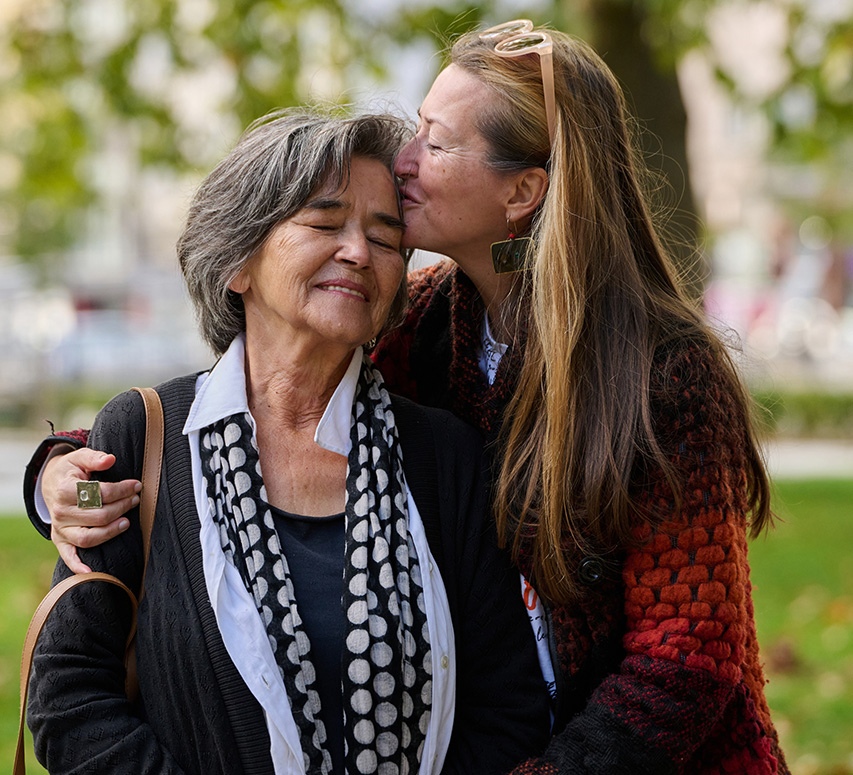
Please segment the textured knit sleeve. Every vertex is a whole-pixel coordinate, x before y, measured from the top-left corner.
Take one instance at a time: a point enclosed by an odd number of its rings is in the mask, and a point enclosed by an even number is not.
[[[23,488],[23,495],[27,514],[35,528],[46,538],[50,538],[50,524],[43,521],[38,513],[35,497],[35,493],[40,473],[54,447],[60,444],[69,444],[76,449],[86,445],[89,434],[89,430],[76,430],[74,431],[62,431],[52,434],[43,440],[36,449],[25,469]]]
[[[150,727],[140,719],[125,694],[124,652],[130,626],[130,606],[126,593],[115,587],[98,581],[80,585],[63,597],[47,621],[35,653],[27,721],[32,730],[37,758],[52,773],[107,772],[131,775],[181,772],[169,752],[160,746]],[[140,470],[145,424],[142,400],[134,391],[115,398],[99,414],[89,440],[90,446],[117,454],[117,464],[104,476],[117,479],[132,477]],[[117,576],[133,590],[139,589],[142,570],[141,539],[137,509],[130,511],[131,529],[101,546],[80,552],[81,558],[91,567]],[[54,574],[54,583],[71,574],[60,560]]]
[[[450,262],[440,262],[412,272],[408,276],[408,305],[403,323],[383,336],[370,356],[382,373],[388,389],[392,392],[417,401],[418,397],[417,380],[412,368],[411,356],[412,344],[418,332],[418,328],[433,299],[437,289],[447,276],[451,267]]]
[[[660,473],[649,472],[637,495],[640,509],[657,517],[653,527],[638,520],[637,545],[628,550],[623,570],[625,630],[621,665],[598,685],[587,704],[551,742],[543,758],[518,767],[517,774],[596,773],[650,774],[731,772],[765,774],[776,772],[776,761],[769,749],[776,742],[763,694],[763,678],[757,658],[746,543],[745,419],[739,406],[707,356],[692,347],[652,374],[653,419],[683,489],[680,506]]]

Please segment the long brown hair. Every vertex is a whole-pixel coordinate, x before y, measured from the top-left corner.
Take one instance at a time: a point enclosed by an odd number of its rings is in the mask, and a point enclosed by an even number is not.
[[[582,553],[600,553],[630,544],[638,513],[630,483],[639,457],[663,472],[677,500],[682,487],[655,431],[650,405],[650,372],[657,351],[671,342],[693,340],[708,352],[744,414],[747,488],[754,535],[771,521],[768,479],[749,418],[749,398],[722,343],[709,329],[695,303],[688,298],[655,230],[640,179],[645,169],[635,149],[621,87],[603,61],[582,41],[551,29],[557,105],[556,138],[550,150],[537,56],[503,60],[474,32],[462,37],[451,48],[451,61],[490,85],[500,97],[494,110],[480,117],[478,127],[493,149],[490,161],[498,170],[533,164],[549,171],[549,190],[532,226],[536,249],[531,268],[520,279],[527,312],[525,350],[518,384],[506,413],[494,510],[499,532],[518,558],[523,541],[532,538],[533,580],[540,594],[553,601],[568,601],[578,592],[570,546]]]

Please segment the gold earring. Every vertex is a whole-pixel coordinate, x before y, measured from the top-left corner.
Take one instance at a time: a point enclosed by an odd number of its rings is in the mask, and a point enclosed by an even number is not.
[[[535,246],[532,237],[517,237],[508,218],[507,220],[508,239],[491,244],[491,253],[495,273],[499,274],[519,271],[526,266]]]

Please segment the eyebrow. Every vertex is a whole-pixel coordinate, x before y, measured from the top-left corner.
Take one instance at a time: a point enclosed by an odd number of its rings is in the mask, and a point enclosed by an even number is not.
[[[425,122],[425,123],[429,125],[436,124],[444,127],[449,129],[450,127],[445,123],[439,119],[434,117],[432,118],[423,116],[419,107],[417,113],[418,118]]]
[[[401,231],[405,230],[405,222],[401,219],[395,216],[383,213],[377,213],[376,218],[386,225],[390,227]]]
[[[341,200],[330,197],[318,197],[307,201],[303,206],[304,209],[317,210],[321,211],[328,210],[343,209],[345,205]]]
[[[344,209],[345,205],[341,200],[331,197],[319,197],[305,202],[304,209],[318,211],[327,211]],[[377,212],[371,215],[382,224],[401,231],[405,230],[405,222],[397,216],[382,212]]]

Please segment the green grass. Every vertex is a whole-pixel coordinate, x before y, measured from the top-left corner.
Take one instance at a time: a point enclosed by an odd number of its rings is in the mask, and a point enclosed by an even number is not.
[[[758,631],[769,679],[767,695],[792,772],[796,775],[853,775],[853,480],[849,481],[784,481],[777,484],[774,506],[782,521],[773,532],[751,544],[750,555]],[[50,544],[39,537],[24,518],[0,518],[0,627],[0,762],[11,763],[17,726],[19,658],[26,624],[48,584],[55,555]],[[28,758],[31,773],[44,772],[36,764],[29,741]]]
[[[783,521],[770,534],[752,543],[750,554],[758,632],[768,676],[767,695],[792,771],[804,775],[843,775],[853,773],[853,481],[782,481],[776,484],[775,509]]]
[[[20,660],[24,637],[29,620],[41,598],[47,591],[56,557],[52,544],[42,538],[24,517],[0,517],[0,631],[0,760],[4,770],[11,771],[18,728]],[[27,755],[28,773],[45,773],[35,760],[31,739],[27,731]]]

